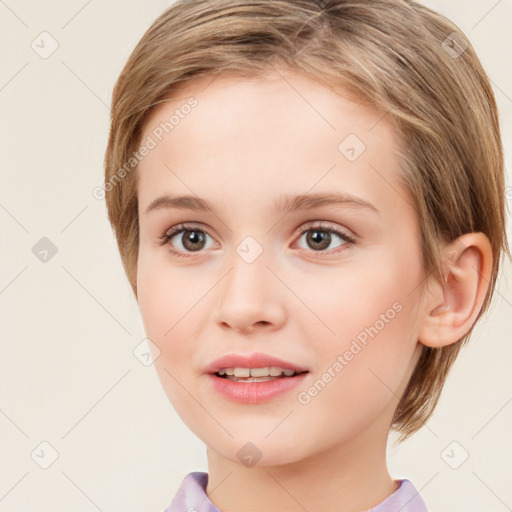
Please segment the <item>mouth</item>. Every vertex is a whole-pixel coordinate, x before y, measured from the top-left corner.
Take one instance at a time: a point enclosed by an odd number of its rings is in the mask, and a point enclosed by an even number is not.
[[[235,402],[247,404],[256,404],[269,401],[278,395],[282,395],[299,385],[310,372],[305,368],[289,362],[264,354],[241,355],[237,354],[230,354],[212,362],[205,370],[215,391],[225,399]]]
[[[292,377],[304,373],[308,373],[308,370],[300,371],[295,371],[294,369],[277,367],[270,367],[253,368],[239,367],[222,368],[212,374],[217,377],[236,382],[246,383],[257,382],[265,382]]]
[[[249,354],[251,355],[231,353],[224,356],[211,362],[204,370],[205,373],[214,374],[224,378],[230,377],[245,378],[280,377],[284,376],[287,377],[309,370],[308,369],[293,363],[267,354],[259,353]]]

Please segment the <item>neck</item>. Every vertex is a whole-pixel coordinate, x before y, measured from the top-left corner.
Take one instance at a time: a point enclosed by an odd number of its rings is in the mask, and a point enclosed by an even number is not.
[[[225,458],[209,449],[207,450],[209,479],[206,491],[211,501],[222,511],[246,512],[255,510],[300,512],[318,510],[337,510],[343,512],[359,512],[376,506],[396,490],[397,486],[390,476],[386,464],[386,455],[387,429],[377,432],[373,428],[356,436],[345,442],[296,462],[262,467],[256,466],[249,468]]]

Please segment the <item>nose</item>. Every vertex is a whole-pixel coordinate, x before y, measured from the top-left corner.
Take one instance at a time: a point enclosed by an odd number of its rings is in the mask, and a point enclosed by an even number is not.
[[[286,312],[283,304],[286,299],[283,295],[282,285],[271,270],[267,266],[265,259],[260,257],[251,263],[247,262],[236,253],[231,260],[233,265],[223,281],[219,286],[219,298],[218,307],[215,313],[215,321],[224,329],[230,328],[237,332],[246,334],[250,332],[267,330],[268,331],[279,329],[285,321]]]

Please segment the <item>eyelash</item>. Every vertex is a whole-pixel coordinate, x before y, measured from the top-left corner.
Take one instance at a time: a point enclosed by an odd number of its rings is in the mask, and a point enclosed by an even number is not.
[[[317,225],[308,227],[307,229],[297,229],[296,231],[300,237],[304,234],[310,231],[319,231],[334,234],[340,237],[345,243],[336,250],[332,251],[333,254],[338,253],[346,244],[353,244],[356,242],[355,238],[329,225],[320,223]],[[201,228],[184,223],[183,223],[166,230],[159,238],[159,242],[158,245],[162,246],[170,243],[173,238],[186,231],[195,231],[204,233],[210,236],[208,232]],[[170,248],[170,252],[177,257],[188,257],[193,256],[194,252],[183,253],[172,248]],[[317,253],[322,254],[332,252],[330,251],[311,251]]]

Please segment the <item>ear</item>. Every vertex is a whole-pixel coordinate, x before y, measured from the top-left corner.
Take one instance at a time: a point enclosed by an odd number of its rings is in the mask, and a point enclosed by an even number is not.
[[[461,236],[443,248],[443,272],[444,282],[440,282],[431,278],[427,285],[427,293],[423,312],[424,316],[420,329],[418,339],[421,344],[431,347],[442,347],[456,342],[469,332],[480,312],[488,289],[491,277],[493,257],[490,242],[486,235],[482,233],[468,233]]]

